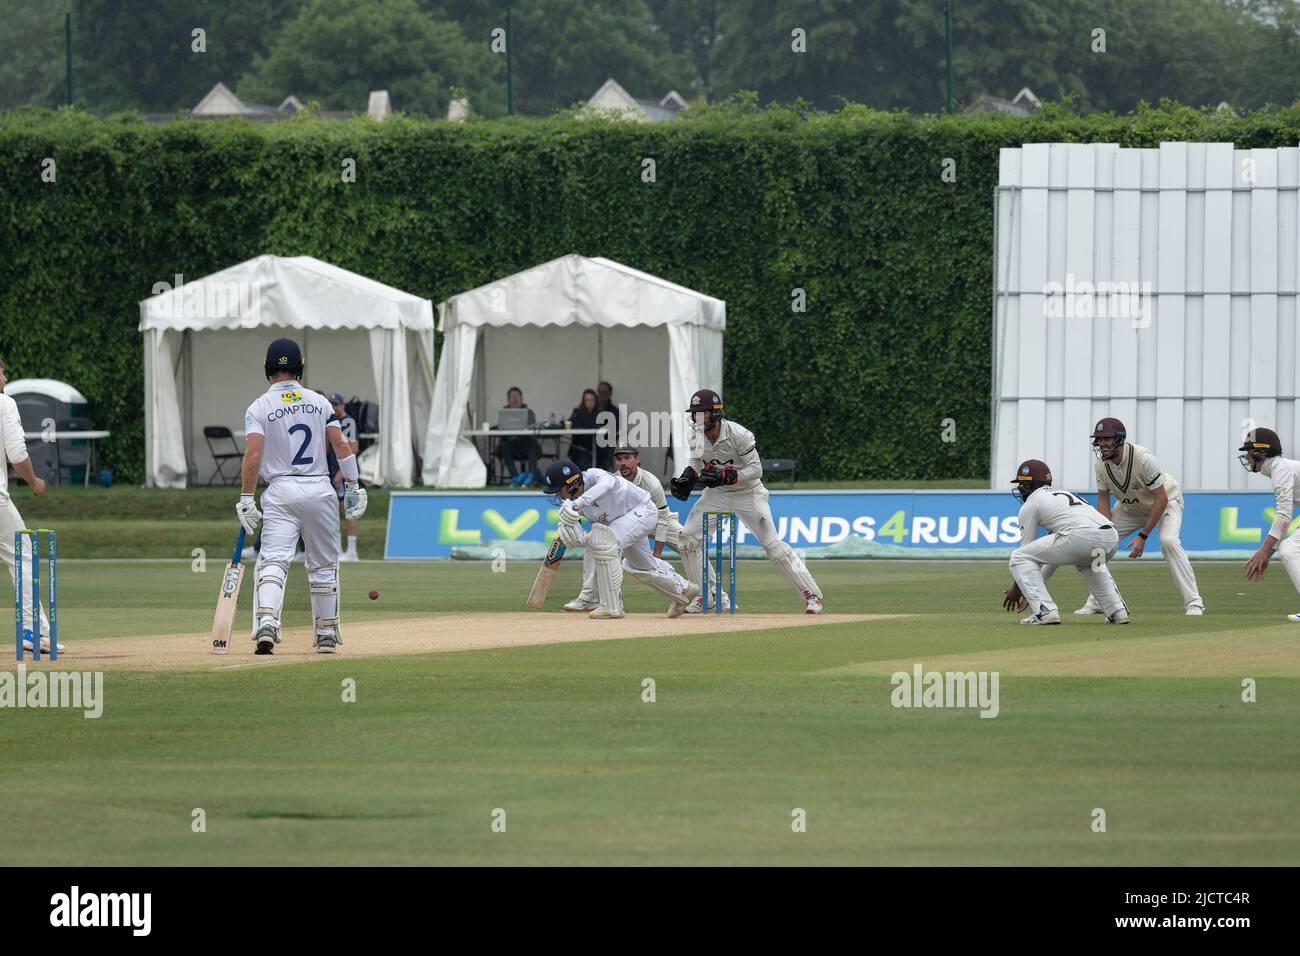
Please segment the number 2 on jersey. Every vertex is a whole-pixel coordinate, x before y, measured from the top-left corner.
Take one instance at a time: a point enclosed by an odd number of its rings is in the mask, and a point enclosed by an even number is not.
[[[312,435],[310,427],[307,424],[299,423],[292,426],[288,429],[289,434],[293,434],[300,431],[303,433],[303,438],[302,443],[291,463],[294,465],[309,465],[313,463],[314,459],[310,456],[306,456],[305,453],[312,439]]]

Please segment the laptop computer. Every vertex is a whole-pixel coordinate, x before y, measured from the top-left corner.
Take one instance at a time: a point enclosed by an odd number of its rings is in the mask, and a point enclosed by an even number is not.
[[[526,408],[502,408],[498,411],[497,428],[501,430],[522,430],[530,427],[529,418],[530,410]]]

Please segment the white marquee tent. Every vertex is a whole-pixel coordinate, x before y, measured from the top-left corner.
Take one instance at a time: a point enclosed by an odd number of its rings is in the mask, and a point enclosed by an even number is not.
[[[425,434],[433,381],[433,319],[431,302],[310,257],[260,256],[193,282],[187,282],[140,302],[145,376],[146,477],[149,485],[184,488],[188,478],[205,477],[210,468],[197,469],[197,460],[209,461],[202,428],[211,424],[241,430],[246,407],[268,386],[262,369],[267,344],[277,337],[293,337],[304,351],[305,385],[323,393],[338,392],[379,402],[379,438],[361,457],[362,476],[370,482],[406,488],[414,482],[416,437]]]
[[[614,387],[613,403],[670,421],[674,468],[686,462],[686,408],[690,395],[701,386],[722,389],[722,351],[726,303],[607,259],[569,255],[455,296],[438,306],[443,341],[423,455],[423,483],[439,487],[483,487],[487,469],[479,451],[464,434],[471,424],[492,424],[510,386],[518,384],[540,423],[554,414],[563,419],[580,402],[582,390],[607,379]],[[664,455],[648,447],[642,464],[662,472]]]

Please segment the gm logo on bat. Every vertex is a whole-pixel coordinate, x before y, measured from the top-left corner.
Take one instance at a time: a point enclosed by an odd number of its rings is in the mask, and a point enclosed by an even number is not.
[[[229,642],[225,639],[214,639],[212,642],[213,649],[218,650],[227,648]]]

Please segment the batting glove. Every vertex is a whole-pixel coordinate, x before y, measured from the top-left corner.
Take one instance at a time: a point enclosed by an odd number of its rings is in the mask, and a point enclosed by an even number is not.
[[[258,510],[255,500],[254,495],[250,494],[242,494],[236,508],[238,518],[245,531],[249,534],[255,534],[263,514]]]
[[[344,480],[344,511],[346,519],[353,519],[361,517],[365,512],[368,500],[366,490],[360,487],[357,482]]]
[[[585,543],[585,538],[580,523],[581,516],[576,509],[572,508],[569,502],[565,502],[561,507],[559,516],[558,537],[561,543],[567,547],[577,547]]]

